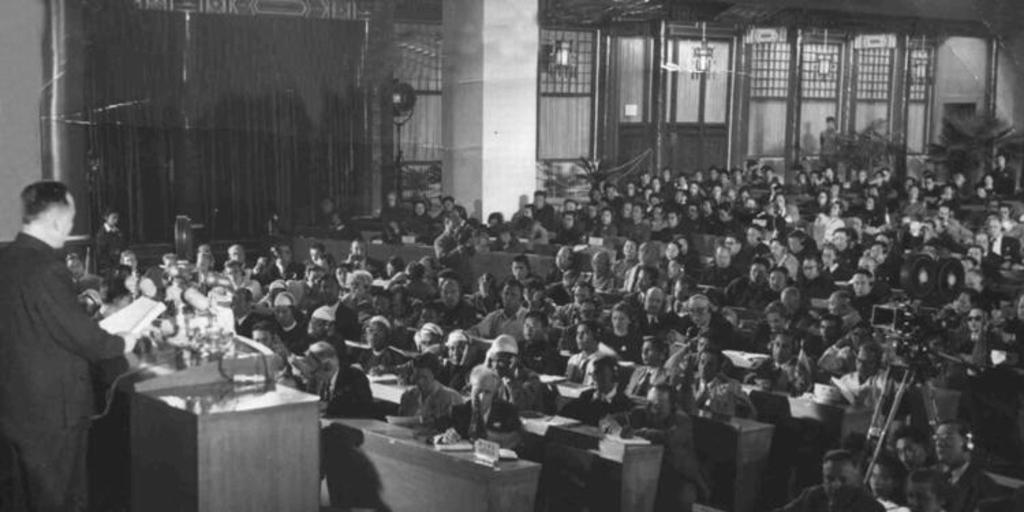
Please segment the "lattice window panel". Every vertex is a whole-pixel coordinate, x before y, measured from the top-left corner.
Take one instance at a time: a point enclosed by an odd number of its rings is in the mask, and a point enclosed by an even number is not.
[[[888,101],[890,92],[891,73],[893,61],[892,50],[888,48],[868,48],[857,50],[856,96],[858,100],[879,101]]]
[[[803,44],[801,77],[802,81],[802,94],[804,98],[815,99],[834,99],[838,97],[840,66],[840,46],[835,44]],[[828,72],[825,74],[820,73],[822,61],[827,62]]]
[[[910,50],[910,60],[912,68],[916,62],[921,62],[924,67],[924,77],[918,77],[912,76],[909,91],[909,101],[914,102],[926,102],[927,96],[928,88],[934,78],[934,49],[930,46],[912,46]]]
[[[547,95],[592,95],[595,69],[595,33],[587,31],[542,29],[540,39],[542,54],[539,60],[540,93]],[[552,62],[553,58],[551,52],[559,42],[568,43],[570,51],[570,65],[566,67],[557,66]]]
[[[395,38],[397,65],[395,71],[395,77],[400,81],[409,83],[418,92],[427,92],[440,93],[442,89],[442,26],[434,24],[395,23]]]
[[[752,51],[753,55],[751,69],[752,77],[751,94],[753,98],[787,98],[789,91],[790,48],[788,43],[768,43],[764,44],[752,44]]]

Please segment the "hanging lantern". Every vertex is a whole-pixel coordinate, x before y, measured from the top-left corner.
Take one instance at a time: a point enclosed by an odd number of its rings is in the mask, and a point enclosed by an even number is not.
[[[927,84],[930,80],[930,63],[929,52],[923,48],[918,48],[911,51],[910,60],[911,81],[915,84]]]
[[[713,55],[714,49],[706,41],[702,41],[701,44],[693,49],[693,68],[695,73],[701,74],[709,72],[713,61]]]
[[[815,69],[816,72],[819,76],[824,77],[831,75],[833,68],[833,61],[831,57],[825,53],[818,53]]]
[[[562,40],[558,40],[551,45],[547,56],[547,64],[548,72],[555,75],[570,76],[575,76],[576,70],[576,55],[573,49],[572,41]]]
[[[824,43],[819,51],[818,51],[814,69],[817,75],[822,78],[830,76],[833,71],[833,59],[828,50],[829,49],[828,38],[828,30],[825,30],[824,35]]]
[[[702,75],[710,72],[713,61],[714,48],[710,46],[706,38],[706,23],[701,23],[702,37],[700,45],[693,48],[693,55],[692,78],[697,79]]]

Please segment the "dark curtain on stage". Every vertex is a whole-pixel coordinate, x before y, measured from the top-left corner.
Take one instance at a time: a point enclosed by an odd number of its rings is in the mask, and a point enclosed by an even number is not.
[[[140,242],[171,242],[174,215],[186,214],[205,227],[197,233],[200,239],[243,239],[261,236],[272,213],[277,213],[285,226],[306,224],[318,200],[330,195],[343,207],[357,194],[355,172],[367,159],[367,132],[361,77],[365,25],[361,22],[263,16],[210,15],[139,11],[129,1],[97,2],[84,12],[86,73],[84,93],[91,195],[96,204],[122,211],[129,237]]]

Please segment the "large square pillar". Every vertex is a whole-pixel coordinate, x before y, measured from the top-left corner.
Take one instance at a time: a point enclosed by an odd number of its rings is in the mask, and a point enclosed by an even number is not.
[[[536,186],[537,104],[537,86],[539,35],[537,0],[443,0],[443,116],[444,170],[442,183],[444,191],[466,207],[470,215],[483,219],[492,212],[502,212],[508,217],[531,198]]]

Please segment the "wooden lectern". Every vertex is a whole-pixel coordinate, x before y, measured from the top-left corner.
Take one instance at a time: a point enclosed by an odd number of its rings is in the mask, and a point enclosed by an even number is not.
[[[314,511],[319,509],[320,476],[319,455],[319,397],[269,383],[240,384],[229,381],[232,376],[272,375],[280,363],[269,350],[248,340],[236,339],[236,345],[249,351],[238,356],[181,369],[169,363],[150,365],[141,379],[131,385],[130,402],[131,474],[131,510],[148,511],[249,512]]]

